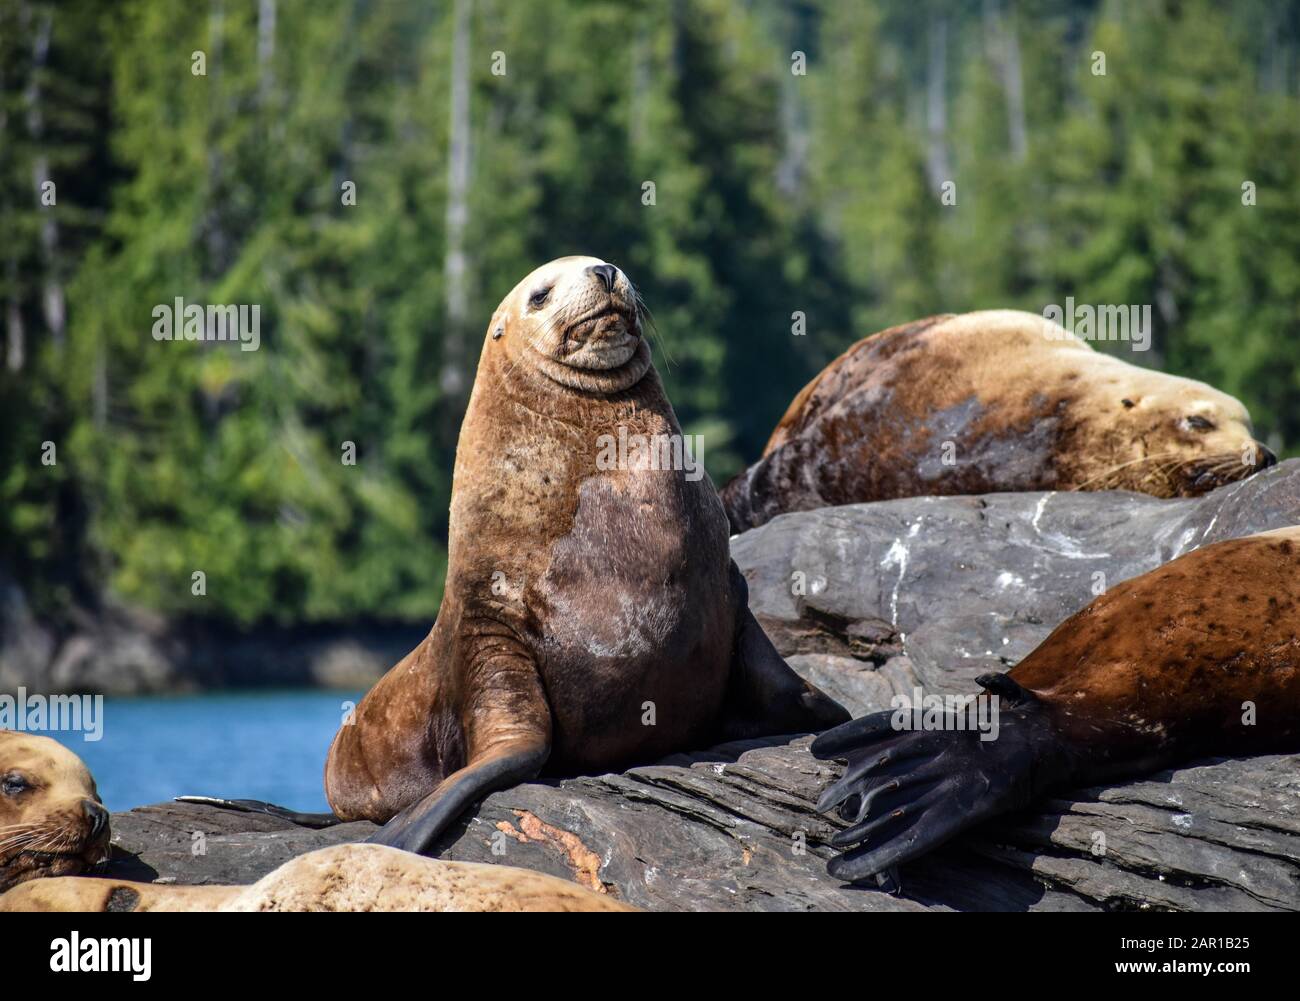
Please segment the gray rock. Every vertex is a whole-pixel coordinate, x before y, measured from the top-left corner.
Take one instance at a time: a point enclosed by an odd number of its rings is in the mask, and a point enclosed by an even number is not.
[[[821,685],[833,655],[855,672],[876,672],[897,655],[905,654],[926,691],[941,694],[974,691],[973,679],[983,673],[1008,669],[1040,643],[1054,627],[1106,588],[1209,543],[1300,523],[1300,460],[1290,460],[1256,476],[1195,499],[1163,500],[1125,492],[995,494],[975,497],[914,498],[789,514],[733,539],[731,552],[749,582],[751,608],[784,656],[822,655],[816,675]]]
[[[663,910],[905,910],[1300,909],[1300,754],[1200,762],[1122,785],[1076,791],[980,827],[903,870],[904,896],[845,887],[826,875],[827,840],[839,822],[817,814],[812,804],[838,769],[810,757],[806,737],[731,745],[616,774],[525,785],[492,795],[442,840],[441,857],[519,865],[601,886],[636,905]],[[1094,583],[1115,584],[1206,543],[1300,522],[1300,462],[1294,461],[1200,499],[1168,501],[1117,493],[996,495],[976,498],[913,499],[786,515],[733,541],[733,552],[751,586],[751,605],[795,668],[861,715],[918,684],[934,693],[969,691],[974,675],[1012,665],[1093,596]],[[114,816],[115,843],[125,856],[112,864],[113,874],[191,882],[249,882],[299,852],[366,835],[370,824],[309,831],[265,818],[193,806],[163,805]],[[202,832],[205,855],[193,855],[194,831]]]
[[[442,840],[436,851],[441,858],[516,865],[595,885],[637,905],[658,910],[1114,910],[1279,910],[1300,908],[1300,756],[1286,755],[1203,763],[1120,786],[1080,791],[1039,804],[1033,811],[987,824],[904,869],[902,897],[848,887],[825,875],[826,841],[840,823],[814,812],[815,798],[837,771],[806,753],[807,737],[767,747],[755,741],[613,775],[528,784],[490,796]],[[113,815],[115,858],[107,874],[125,878],[196,884],[252,882],[290,858],[310,850],[365,837],[375,826],[358,822],[315,832],[269,818],[185,804],[163,804]]]

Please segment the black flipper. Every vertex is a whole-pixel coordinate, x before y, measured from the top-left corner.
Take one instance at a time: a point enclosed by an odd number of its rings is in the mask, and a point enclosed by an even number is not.
[[[288,821],[298,826],[314,829],[323,829],[343,822],[332,813],[307,813],[295,811],[262,801],[243,799],[233,800],[203,796],[186,795],[174,797],[174,801],[204,805],[235,811],[264,814]]]
[[[494,791],[505,789],[530,780],[539,774],[549,755],[549,740],[521,740],[487,755],[450,775],[432,792],[401,811],[365,841],[399,848],[419,854],[427,852],[439,837],[470,805]]]
[[[837,702],[803,679],[786,663],[749,610],[747,582],[733,560],[731,564],[732,584],[737,602],[735,643],[720,727],[724,741],[782,734],[819,732],[848,721],[851,715]]]
[[[923,710],[879,712],[844,724],[814,740],[810,750],[819,759],[847,759],[845,774],[822,794],[816,808],[825,813],[833,809],[852,826],[831,838],[833,847],[850,849],[827,864],[831,875],[854,883],[875,876],[882,889],[898,882],[895,868],[937,847],[955,835],[995,815],[1021,809],[1067,773],[1067,752],[1043,703],[1005,675],[985,675],[977,682],[998,698],[997,738],[984,741],[976,728],[958,729],[959,717],[944,713],[943,729],[921,729]],[[895,728],[896,717],[912,729]]]

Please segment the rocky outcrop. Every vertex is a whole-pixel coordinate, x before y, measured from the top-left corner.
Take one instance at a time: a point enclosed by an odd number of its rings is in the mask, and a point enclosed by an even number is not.
[[[445,837],[437,852],[441,858],[509,864],[561,876],[642,907],[666,910],[908,910],[931,909],[1038,910],[1160,909],[1177,910],[1300,910],[1300,756],[1272,756],[1202,763],[1120,786],[1082,790],[1040,804],[1031,812],[993,822],[903,869],[904,893],[897,897],[843,885],[825,874],[826,840],[839,824],[813,810],[813,802],[836,769],[811,758],[803,738],[773,746],[736,745],[618,774],[525,785],[493,795]],[[114,877],[192,884],[251,883],[289,859],[310,850],[364,837],[376,828],[360,822],[313,832],[267,817],[186,804],[164,804],[114,815]]]
[[[653,909],[884,910],[1300,909],[1300,754],[1200,762],[1114,787],[1076,790],[972,831],[904,870],[902,897],[846,887],[825,875],[826,841],[839,822],[817,814],[812,805],[837,768],[809,756],[806,737],[725,746],[617,774],[524,785],[489,797],[444,838],[438,850],[444,858],[507,863],[559,875]],[[733,541],[733,553],[750,582],[752,605],[792,665],[859,713],[887,706],[890,695],[919,685],[936,694],[969,690],[976,675],[1012,665],[1095,592],[1209,542],[1300,522],[1300,462],[1291,462],[1200,499],[1164,501],[1128,494],[1030,494],[898,501],[787,515]],[[251,882],[287,859],[310,849],[366,836],[368,823],[310,831],[267,818],[177,803],[116,814],[114,875],[191,882]]]
[[[428,625],[355,624],[241,629],[205,622],[170,622],[135,609],[107,606],[93,613],[79,611],[57,629],[34,618],[19,585],[0,571],[0,691],[13,691],[21,686],[36,694],[93,693],[124,695],[240,687],[368,687],[422,639]]]
[[[943,694],[972,691],[975,676],[1011,667],[1042,641],[1054,627],[1105,588],[1148,571],[1195,548],[1226,539],[1300,523],[1300,460],[1292,460],[1248,479],[1194,499],[1163,500],[1122,492],[1005,494],[948,498],[915,498],[785,515],[732,541],[732,552],[750,584],[750,606],[781,652],[812,680],[846,699],[854,714],[888,706],[888,694],[919,681],[927,693]]]

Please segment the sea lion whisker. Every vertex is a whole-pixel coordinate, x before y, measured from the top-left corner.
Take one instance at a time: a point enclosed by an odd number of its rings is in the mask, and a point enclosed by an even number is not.
[[[1085,491],[1090,484],[1103,480],[1107,480],[1124,470],[1139,464],[1160,462],[1169,459],[1180,458],[1177,452],[1169,452],[1140,457],[1120,463],[1099,474],[1070,488],[1077,491]]]
[[[636,287],[632,286],[634,301],[638,317],[638,321],[644,329],[649,331],[651,339],[657,343],[664,357],[666,365],[671,368],[675,364],[667,345],[667,341],[658,330],[657,324],[651,311]]]

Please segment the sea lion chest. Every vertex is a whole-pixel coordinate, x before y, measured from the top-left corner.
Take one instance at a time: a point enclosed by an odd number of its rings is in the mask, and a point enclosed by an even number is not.
[[[649,760],[705,739],[721,705],[730,665],[734,627],[725,516],[707,477],[679,468],[653,468],[644,456],[637,465],[596,471],[578,483],[571,526],[554,541],[532,598],[540,625],[538,659],[553,717],[554,737],[553,763],[575,770],[604,769],[624,761]]]

